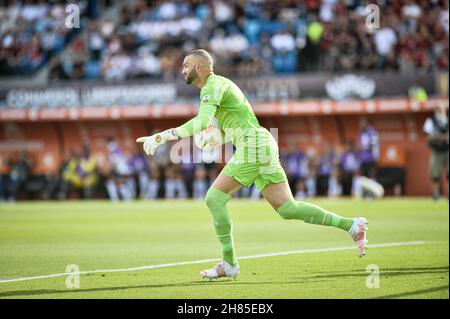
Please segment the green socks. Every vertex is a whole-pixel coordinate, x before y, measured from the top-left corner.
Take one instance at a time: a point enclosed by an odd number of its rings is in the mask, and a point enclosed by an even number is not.
[[[212,215],[216,233],[221,244],[222,244],[223,258],[225,261],[231,265],[236,265],[236,259],[232,234],[232,221],[228,209],[226,205],[231,198],[231,196],[211,186],[206,195],[205,201]]]
[[[227,203],[231,198],[231,196],[211,186],[206,195],[205,201],[212,215],[216,233],[222,246],[223,256],[224,260],[231,265],[236,265],[236,260],[232,232],[232,221],[227,207]],[[284,219],[295,219],[302,220],[307,223],[336,227],[348,231],[351,227],[354,219],[341,217],[318,206],[313,204],[292,200],[287,200],[282,206],[277,209],[277,213]]]
[[[295,219],[302,220],[307,223],[336,227],[347,231],[350,229],[353,223],[353,218],[346,218],[339,216],[324,209],[316,205],[304,202],[297,201],[293,200],[288,200],[281,206],[277,209],[277,213],[284,219]]]

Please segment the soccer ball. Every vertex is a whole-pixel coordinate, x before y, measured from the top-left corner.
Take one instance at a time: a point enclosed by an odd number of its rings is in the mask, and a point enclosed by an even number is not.
[[[208,127],[202,131],[194,135],[194,144],[198,147],[203,151],[207,152],[211,152],[218,147],[222,146],[222,133],[215,121],[212,121]]]

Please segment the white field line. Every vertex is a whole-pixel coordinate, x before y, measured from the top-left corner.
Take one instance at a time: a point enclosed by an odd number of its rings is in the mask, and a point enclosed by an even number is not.
[[[195,264],[219,261],[221,259],[215,258],[207,259],[192,261],[170,263],[133,267],[129,268],[109,269],[90,270],[86,271],[61,273],[46,275],[26,277],[22,277],[14,279],[0,280],[0,283],[6,283],[48,278],[79,275],[97,273],[106,273],[117,272],[136,271],[150,269],[169,267],[175,266]],[[238,259],[251,259],[276,256],[284,255],[299,254],[311,253],[328,252],[348,250],[353,250],[356,246],[344,246],[342,247],[336,247],[312,249],[298,250],[279,252],[245,256],[238,257]],[[428,243],[424,241],[412,241],[410,242],[397,242],[380,244],[368,245],[368,248],[377,248],[394,247],[412,245],[422,245]]]

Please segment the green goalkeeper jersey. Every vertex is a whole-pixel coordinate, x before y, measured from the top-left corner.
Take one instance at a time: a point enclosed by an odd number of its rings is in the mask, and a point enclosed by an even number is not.
[[[262,128],[259,123],[246,97],[236,84],[224,77],[212,73],[208,78],[200,93],[200,105],[198,115],[189,121],[177,128],[177,132],[180,137],[186,137],[191,136],[205,129],[210,125],[213,118],[217,119],[217,125],[225,135],[225,141],[231,141],[237,148],[243,141],[245,135],[249,134],[249,131],[255,131]]]

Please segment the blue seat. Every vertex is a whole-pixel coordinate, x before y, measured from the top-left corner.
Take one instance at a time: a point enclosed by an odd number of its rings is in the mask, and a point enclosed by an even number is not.
[[[87,64],[85,69],[86,77],[87,79],[91,79],[98,78],[100,75],[100,64],[99,62],[94,60],[90,60]]]
[[[288,52],[283,52],[285,53],[280,52],[276,53],[275,54],[273,58],[273,67],[275,72],[278,73],[292,73],[296,71],[297,67],[297,55],[296,51],[290,51]]]

